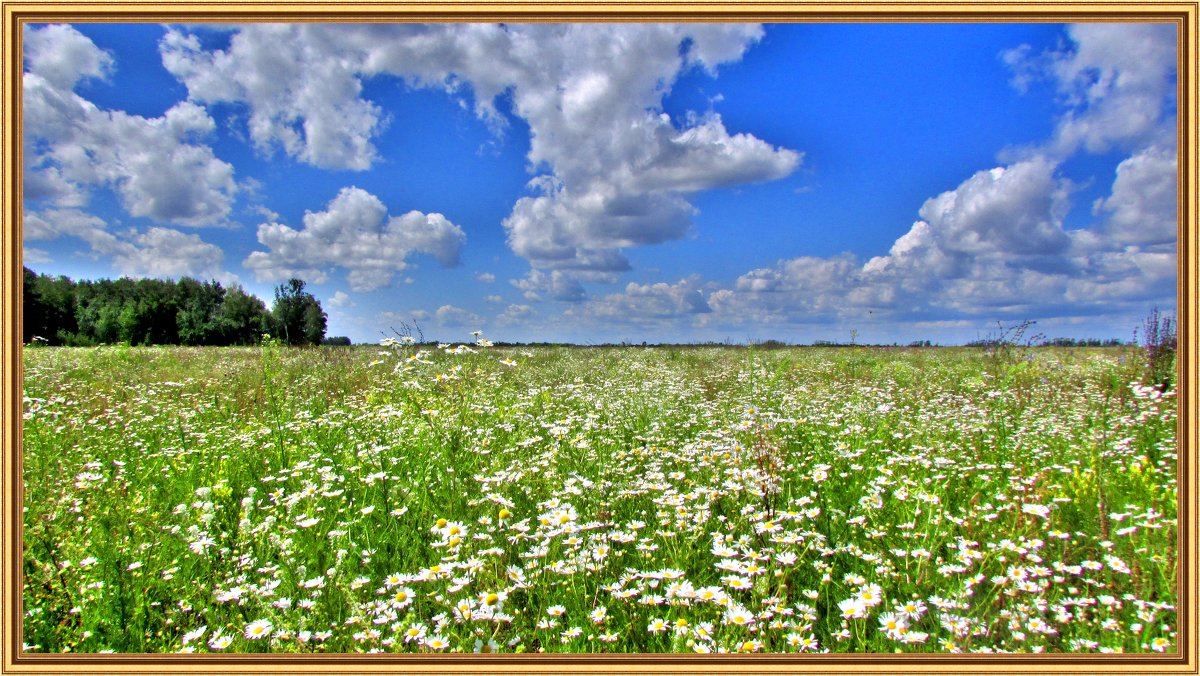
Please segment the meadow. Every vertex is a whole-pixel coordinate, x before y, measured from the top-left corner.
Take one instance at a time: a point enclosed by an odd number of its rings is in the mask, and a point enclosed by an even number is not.
[[[458,345],[418,345],[399,340],[351,348],[153,348],[27,348],[24,354],[23,645],[31,652],[331,652],[823,652],[854,653],[935,652],[1172,652],[1177,650],[1177,410],[1175,393],[1146,384],[1145,353],[1136,347],[1085,349],[652,347],[648,348],[496,348],[483,339]]]

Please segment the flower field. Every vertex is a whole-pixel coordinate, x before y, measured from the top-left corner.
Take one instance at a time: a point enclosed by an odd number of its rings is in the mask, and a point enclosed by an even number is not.
[[[1143,385],[1144,356],[1137,348],[1074,349],[1040,348],[1002,355],[971,348],[495,348],[482,340],[462,345],[387,344],[352,348],[28,348],[24,356],[24,644],[32,652],[618,652],[1071,652],[1174,652],[1177,648],[1177,461],[1175,393]]]

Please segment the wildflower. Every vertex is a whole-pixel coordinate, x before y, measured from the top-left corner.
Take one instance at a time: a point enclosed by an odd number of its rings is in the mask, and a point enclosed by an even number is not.
[[[651,633],[661,633],[667,629],[667,624],[665,620],[660,618],[653,618],[648,625],[647,629]]]
[[[414,591],[406,585],[395,590],[392,595],[392,606],[398,609],[406,607],[412,603],[414,596]]]
[[[838,605],[842,618],[848,619],[865,618],[867,615],[866,606],[861,598],[855,597],[841,601]]]
[[[222,650],[231,645],[233,640],[231,636],[218,633],[210,639],[209,644],[210,648],[214,650]]]
[[[1022,512],[1024,513],[1043,518],[1048,518],[1050,511],[1050,507],[1045,505],[1030,503],[1026,503],[1022,505]]]
[[[722,578],[726,585],[735,590],[747,590],[752,588],[752,584],[749,579],[739,576],[732,575]]]
[[[896,639],[900,638],[907,628],[907,622],[904,617],[893,613],[885,613],[879,617],[880,627],[889,638]]]
[[[449,641],[444,636],[436,635],[431,637],[427,637],[423,642],[424,646],[433,650],[443,650],[449,647]]]
[[[424,624],[416,623],[407,628],[403,633],[403,639],[405,643],[408,643],[414,641],[422,642],[427,633],[427,628]]]
[[[877,584],[870,584],[861,587],[856,596],[868,608],[873,607],[882,602],[882,588]]]
[[[183,635],[182,639],[182,643],[186,645],[193,641],[202,637],[207,629],[207,625],[202,625],[202,626]]]
[[[725,614],[725,623],[740,626],[748,626],[754,624],[756,620],[755,616],[743,607],[739,606],[735,606],[728,609]]]
[[[269,620],[261,619],[252,622],[246,626],[244,634],[245,638],[251,640],[256,640],[268,636],[273,628],[272,624]]]

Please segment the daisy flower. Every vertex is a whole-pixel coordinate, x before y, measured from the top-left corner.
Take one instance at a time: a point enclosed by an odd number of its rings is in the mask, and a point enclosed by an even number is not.
[[[268,636],[274,627],[268,619],[260,619],[252,622],[246,626],[244,633],[245,638],[251,640],[256,640]]]
[[[403,639],[406,644],[415,640],[421,643],[427,634],[427,628],[424,624],[416,623],[406,629],[403,633]]]

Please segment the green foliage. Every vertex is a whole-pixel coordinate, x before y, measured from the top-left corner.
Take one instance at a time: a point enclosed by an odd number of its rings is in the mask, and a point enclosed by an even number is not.
[[[326,328],[326,316],[319,303],[312,294],[305,291],[305,282],[299,279],[292,278],[285,284],[276,287],[275,300],[272,310],[274,334],[290,345],[319,345],[323,339]]]
[[[262,301],[235,286],[227,290],[215,281],[203,282],[185,277],[176,282],[152,279],[84,280],[76,282],[68,278],[40,275],[24,268],[23,340],[31,344],[36,336],[51,345],[84,346],[123,343],[131,345],[253,345],[268,326],[269,316]]]

